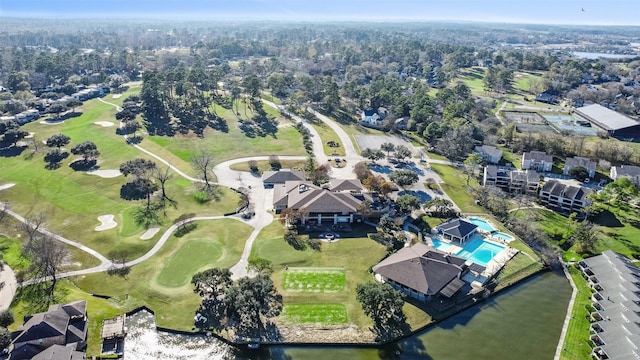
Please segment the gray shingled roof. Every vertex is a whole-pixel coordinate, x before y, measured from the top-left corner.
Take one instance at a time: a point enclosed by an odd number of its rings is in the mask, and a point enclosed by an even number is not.
[[[334,192],[347,191],[354,191],[356,192],[364,190],[362,183],[357,179],[331,179],[329,183],[329,189]]]
[[[565,161],[565,167],[583,167],[588,170],[595,170],[596,168],[597,163],[588,158],[582,157],[570,157],[572,158],[567,158]]]
[[[592,122],[598,126],[606,130],[618,130],[638,125],[640,125],[640,123],[615,111],[609,109],[598,104],[592,104],[576,109],[576,113],[581,116]]]
[[[445,254],[421,243],[409,247],[403,248],[382,261],[373,267],[374,272],[383,276],[386,278],[420,292],[429,296],[437,294],[461,273],[465,260],[457,257]]]
[[[569,199],[578,200],[583,201],[589,194],[593,193],[591,189],[580,186],[581,187],[572,186],[562,183],[556,180],[547,180],[543,186],[543,191],[548,192],[552,195]]]
[[[608,249],[601,255],[586,259],[580,263],[585,265],[594,273],[599,285],[603,288],[599,293],[603,298],[600,302],[603,309],[598,312],[605,318],[597,323],[604,331],[597,334],[606,344],[600,347],[606,352],[610,359],[636,359],[640,354],[635,344],[640,344],[640,326],[637,319],[640,308],[640,293],[635,287],[640,281],[640,269],[625,257]]]
[[[553,156],[541,151],[533,151],[529,152],[525,152],[523,155],[525,160],[543,161],[548,163],[552,163],[553,161]]]
[[[71,348],[60,345],[54,345],[34,356],[31,360],[77,360],[84,359],[84,353],[82,352],[75,351]]]
[[[483,145],[481,146],[477,146],[475,147],[475,151],[479,153],[483,153],[492,157],[494,156],[498,156],[502,157],[503,151],[499,149],[494,146],[487,145]]]
[[[635,176],[640,175],[640,168],[639,166],[627,165],[623,165],[615,167],[617,176]]]
[[[477,226],[474,224],[464,220],[457,218],[455,218],[437,226],[437,228],[445,234],[459,238],[463,238],[467,236],[471,233],[476,230]]]
[[[262,178],[263,183],[283,184],[287,181],[294,181],[296,180],[303,181],[306,179],[306,175],[304,171],[295,170],[287,169],[282,169],[278,171],[264,171]]]

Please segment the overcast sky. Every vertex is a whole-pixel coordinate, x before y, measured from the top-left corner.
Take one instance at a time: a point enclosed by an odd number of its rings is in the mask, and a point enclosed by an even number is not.
[[[305,20],[351,19],[360,20],[443,20],[522,23],[610,25],[640,25],[640,0],[363,0],[156,0],[0,0],[0,16],[27,17],[84,17],[155,18],[174,19],[183,18],[208,20],[218,18],[224,19]]]

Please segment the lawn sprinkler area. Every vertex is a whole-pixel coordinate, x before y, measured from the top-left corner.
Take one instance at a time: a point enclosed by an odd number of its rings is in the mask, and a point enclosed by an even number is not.
[[[344,304],[293,304],[291,305],[285,305],[282,313],[279,318],[286,323],[301,324],[324,324],[333,325],[344,324],[348,322],[348,317],[346,307]]]
[[[306,292],[336,292],[344,290],[346,281],[346,273],[344,268],[330,267],[290,267],[284,272],[283,287],[285,291]]]

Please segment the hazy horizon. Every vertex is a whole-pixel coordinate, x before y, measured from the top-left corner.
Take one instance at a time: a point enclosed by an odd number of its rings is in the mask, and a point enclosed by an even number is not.
[[[606,2],[601,0],[542,0],[524,3],[512,0],[432,0],[398,0],[393,3],[379,0],[328,0],[313,2],[294,0],[238,0],[231,2],[214,2],[210,0],[195,0],[179,2],[172,0],[139,1],[113,0],[106,2],[71,0],[46,1],[38,0],[1,0],[0,5],[0,16],[24,18],[71,18],[187,20],[238,20],[251,21],[264,20],[287,21],[427,21],[505,23],[572,25],[625,25],[640,26],[640,1],[612,0]]]

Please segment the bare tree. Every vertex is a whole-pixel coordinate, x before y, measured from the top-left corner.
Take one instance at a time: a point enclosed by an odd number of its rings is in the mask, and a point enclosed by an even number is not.
[[[174,208],[178,205],[176,201],[168,197],[166,193],[166,189],[165,185],[167,181],[173,178],[173,174],[170,168],[166,167],[165,169],[161,169],[157,167],[155,167],[153,177],[160,183],[161,193],[161,200],[164,208],[165,200],[169,202]]]
[[[54,292],[57,281],[56,274],[60,268],[68,254],[67,249],[60,243],[48,235],[42,234],[38,234],[23,249],[23,253],[31,262],[30,271],[36,279],[43,278],[47,280],[51,280],[51,284],[48,288],[47,294],[49,298],[53,297]]]
[[[35,239],[39,231],[43,229],[45,225],[46,221],[46,216],[44,212],[40,212],[26,217],[24,222],[20,222],[18,226],[18,230],[24,232],[28,237],[28,242],[27,246],[32,243]]]
[[[214,165],[214,158],[210,151],[203,147],[199,147],[191,153],[191,164],[194,169],[201,175],[202,179],[205,183],[205,187],[208,191],[211,187],[211,185],[209,182],[209,173],[212,169]]]
[[[8,214],[7,210],[10,210],[11,206],[11,204],[7,202],[0,202],[0,224],[3,223],[4,220]]]

